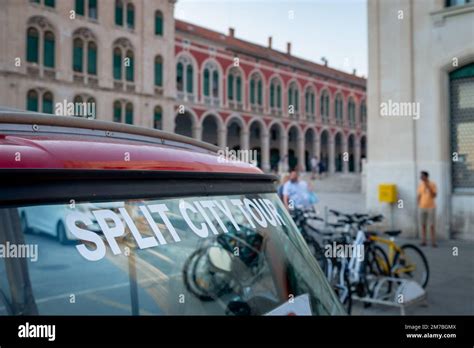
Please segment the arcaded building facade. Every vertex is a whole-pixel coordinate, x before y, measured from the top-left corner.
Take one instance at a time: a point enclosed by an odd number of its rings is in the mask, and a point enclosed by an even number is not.
[[[367,122],[366,83],[364,78],[293,56],[289,42],[286,53],[274,50],[271,37],[266,45],[258,45],[239,39],[232,27],[224,34],[173,18],[175,0],[61,0],[3,0],[0,15],[0,105],[56,114],[60,105],[85,103],[94,104],[96,119],[128,123],[183,134],[233,150],[255,150],[260,168],[269,171],[278,167],[308,169],[310,157],[314,156],[321,160],[329,172],[359,172],[367,150],[366,126]]]

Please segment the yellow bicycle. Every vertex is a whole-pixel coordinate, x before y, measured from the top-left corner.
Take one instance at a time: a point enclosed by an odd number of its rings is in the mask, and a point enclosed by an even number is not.
[[[427,260],[423,252],[416,246],[412,244],[405,244],[400,246],[395,242],[395,238],[402,232],[399,230],[384,231],[384,233],[389,238],[385,238],[374,232],[368,232],[368,240],[371,242],[386,245],[388,250],[388,255],[382,255],[383,249],[376,245],[377,251],[375,255],[376,262],[378,267],[385,275],[413,280],[419,284],[424,288],[426,287],[429,279],[429,268]]]

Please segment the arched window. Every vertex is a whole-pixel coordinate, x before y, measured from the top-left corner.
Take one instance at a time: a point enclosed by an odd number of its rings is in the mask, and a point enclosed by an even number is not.
[[[89,29],[85,28],[80,28],[73,33],[73,71],[80,73],[86,73],[92,75],[97,75],[97,46],[95,42],[95,37]]]
[[[45,31],[44,42],[44,65],[45,67],[54,68],[55,66],[55,37],[53,33],[54,32],[48,31],[46,33]]]
[[[130,102],[123,100],[116,100],[113,105],[113,121],[116,122],[120,123],[133,124],[133,104]]]
[[[181,55],[178,59],[176,70],[177,68],[176,74],[176,78],[177,90],[182,94],[177,93],[179,97],[183,98],[185,94],[192,95],[194,90],[194,68],[191,59],[185,55]]]
[[[356,123],[355,112],[355,103],[352,97],[350,97],[348,103],[348,115],[349,127],[354,128]]]
[[[206,104],[211,102],[211,96],[217,103],[219,96],[219,72],[216,64],[212,62],[207,62],[204,68],[203,75],[203,90]]]
[[[133,125],[134,121],[133,108],[133,104],[129,102],[128,102],[125,107],[125,123],[132,125]]]
[[[335,110],[334,108],[336,124],[338,125],[342,125],[343,123],[343,100],[341,94],[338,93],[335,98],[334,104]]]
[[[328,123],[329,117],[329,94],[326,89],[321,93],[320,102],[320,110],[322,122],[325,124]]]
[[[53,94],[50,92],[45,92],[44,94],[43,92],[42,105],[42,111],[45,113],[53,114]]]
[[[305,112],[307,116],[308,119],[314,119],[315,113],[315,95],[314,90],[310,87],[308,87],[305,92]]]
[[[234,67],[230,69],[227,82],[227,95],[230,107],[242,107],[242,76],[241,72],[238,68]]]
[[[84,43],[82,39],[80,38],[75,38],[73,41],[73,71],[78,72],[83,72],[83,61]]]
[[[32,89],[27,92],[26,101],[26,106],[27,110],[36,112],[40,112],[52,114],[54,113],[53,102],[53,94],[49,91],[45,91]]]
[[[87,70],[88,74],[95,75],[97,75],[97,46],[95,42],[90,41],[88,42],[87,61]]]
[[[124,10],[124,4],[123,0],[116,0],[115,5],[115,23],[116,25],[123,26]]]
[[[87,16],[90,18],[97,19],[98,17],[98,13],[97,0],[75,0],[75,11],[76,15],[81,16]]]
[[[96,102],[94,98],[90,96],[86,95],[76,95],[73,100],[74,102],[74,114],[78,116],[81,116],[89,118],[95,118],[96,104]]]
[[[155,35],[162,36],[163,34],[163,15],[161,11],[156,11],[155,14]]]
[[[135,19],[135,12],[133,3],[129,0],[115,0],[115,24],[119,26],[124,26],[126,23],[126,27],[130,29],[134,29]],[[123,22],[125,18],[125,23]]]
[[[288,90],[288,112],[291,116],[292,115],[298,114],[299,110],[299,90],[297,85],[294,81],[290,83]]]
[[[28,91],[27,96],[26,109],[29,111],[39,112],[39,101],[38,92],[35,90],[30,90],[31,91]]]
[[[253,108],[256,106],[262,107],[263,105],[263,80],[261,75],[257,72],[256,72],[251,75],[250,80],[250,104]]]
[[[113,76],[114,80],[123,81],[124,78],[128,82],[134,82],[134,57],[133,48],[129,40],[124,38],[116,40],[113,46]]]
[[[129,50],[127,50],[126,55],[125,62],[126,80],[130,82],[133,82],[134,80],[134,58],[133,51]]]
[[[269,102],[270,108],[272,113],[276,113],[281,114],[282,98],[282,89],[280,80],[275,77],[271,80],[270,85],[270,91]]]
[[[156,106],[154,110],[153,127],[156,129],[162,129],[162,110],[161,106]]]
[[[163,60],[161,56],[156,56],[155,58],[155,62],[154,66],[155,74],[154,78],[155,86],[162,87],[163,85]]]
[[[367,122],[367,110],[365,101],[362,101],[360,107],[360,118],[361,128],[364,130],[366,130]]]
[[[37,29],[32,27],[27,29],[27,61],[30,62],[35,63],[39,63],[39,33]]]
[[[46,68],[53,69],[55,66],[55,37],[52,26],[50,24],[44,17],[36,16],[29,19],[26,34],[26,61],[29,63],[34,63]]]

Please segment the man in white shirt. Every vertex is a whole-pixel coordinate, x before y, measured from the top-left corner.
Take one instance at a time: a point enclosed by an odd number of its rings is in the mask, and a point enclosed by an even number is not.
[[[290,174],[290,180],[286,182],[283,188],[283,199],[284,203],[287,208],[291,208],[300,207],[307,208],[311,207],[311,203],[310,203],[308,187],[307,183],[303,181],[299,181],[298,175],[297,171],[293,170]]]

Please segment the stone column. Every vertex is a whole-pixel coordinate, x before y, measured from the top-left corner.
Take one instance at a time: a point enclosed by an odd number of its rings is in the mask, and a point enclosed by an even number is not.
[[[223,149],[228,145],[226,143],[227,139],[227,130],[225,126],[223,125],[218,131],[218,146]]]
[[[241,139],[240,141],[241,145],[241,149],[244,150],[249,150],[249,130],[244,128],[241,131]]]
[[[329,173],[331,174],[335,173],[335,140],[333,136],[329,136],[328,142],[329,150],[328,158],[329,164]]]
[[[270,154],[269,133],[268,131],[264,131],[262,139],[261,148],[261,163],[262,169],[265,173],[270,171]]]
[[[348,173],[349,171],[349,159],[348,144],[348,140],[347,138],[343,138],[343,157],[342,155],[343,160],[342,165],[343,165],[342,172],[344,173]],[[348,160],[345,160],[346,159]]]
[[[281,137],[280,150],[280,155],[281,159],[284,159],[283,168],[282,167],[283,172],[287,172],[289,168],[288,157],[288,136],[285,132]]]
[[[202,129],[201,125],[197,125],[199,126],[193,126],[192,130],[193,138],[197,140],[202,140]]]
[[[354,144],[354,168],[356,173],[360,173],[361,171],[361,164],[360,166],[361,157],[360,141],[355,141]]]
[[[305,140],[304,136],[300,135],[297,140],[297,144],[298,162],[298,167],[301,173],[306,171],[305,158]]]

